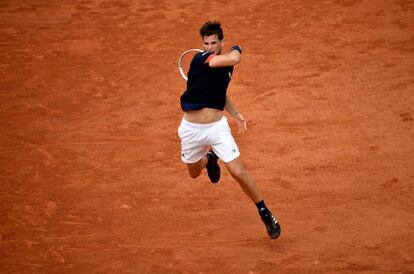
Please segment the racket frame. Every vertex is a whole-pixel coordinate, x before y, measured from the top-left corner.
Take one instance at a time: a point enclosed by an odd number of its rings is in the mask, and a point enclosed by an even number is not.
[[[199,49],[193,48],[195,49],[191,49],[187,50],[181,54],[178,61],[178,65],[179,71],[181,75],[184,79],[186,81],[188,81],[188,77],[187,76],[183,70],[182,65],[182,60],[186,54],[190,53],[191,52],[202,52],[204,51]]]

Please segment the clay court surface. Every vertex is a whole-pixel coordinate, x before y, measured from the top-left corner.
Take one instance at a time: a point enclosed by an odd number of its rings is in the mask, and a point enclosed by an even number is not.
[[[230,1],[98,1],[23,1],[1,0],[0,8],[0,273],[394,273],[414,273],[414,3],[407,0],[278,1],[262,0]],[[181,51],[202,46],[197,30],[207,19],[220,19],[225,30],[226,50],[233,44],[241,44],[244,50],[243,60],[235,69],[228,93],[248,121],[248,132],[243,135],[236,135],[234,120],[229,118],[245,166],[256,180],[267,203],[282,225],[282,236],[277,240],[269,240],[255,207],[225,170],[219,185],[210,184],[205,173],[196,180],[190,178],[180,159],[180,141],[176,132],[182,116],[178,100],[186,85],[178,73],[177,60]]]

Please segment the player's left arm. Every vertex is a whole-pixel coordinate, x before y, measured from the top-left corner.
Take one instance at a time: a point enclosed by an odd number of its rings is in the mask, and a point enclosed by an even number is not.
[[[215,55],[215,54],[210,56],[211,60],[209,60],[209,66],[214,68],[217,67],[223,67],[234,66],[238,64],[241,60],[242,52],[240,45],[236,45],[231,47],[230,51],[224,54],[219,55]]]
[[[224,108],[236,121],[238,128],[238,133],[244,133],[247,129],[247,123],[243,116],[236,108],[230,99],[230,97],[228,96],[226,96],[226,103]]]

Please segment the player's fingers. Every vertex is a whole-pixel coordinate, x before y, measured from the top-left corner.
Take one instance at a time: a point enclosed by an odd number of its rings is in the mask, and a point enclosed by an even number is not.
[[[246,124],[244,123],[243,125],[239,126],[239,127],[238,133],[241,134],[242,134],[246,131],[247,127],[246,129]]]

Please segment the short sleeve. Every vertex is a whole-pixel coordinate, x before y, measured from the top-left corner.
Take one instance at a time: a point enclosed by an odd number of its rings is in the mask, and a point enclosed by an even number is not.
[[[196,64],[202,65],[207,64],[209,63],[211,59],[215,56],[215,54],[205,51],[207,52],[201,52],[196,55],[193,60],[193,63]]]

